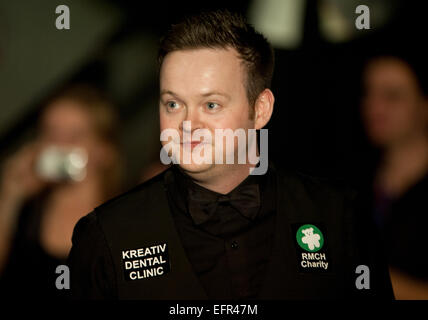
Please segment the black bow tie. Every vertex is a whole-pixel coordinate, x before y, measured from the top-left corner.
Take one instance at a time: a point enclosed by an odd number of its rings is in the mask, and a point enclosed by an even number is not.
[[[196,224],[201,224],[213,217],[220,203],[227,205],[229,205],[235,209],[242,215],[249,219],[254,219],[259,210],[260,204],[260,193],[258,184],[250,184],[244,185],[238,187],[230,193],[226,195],[217,194],[213,192],[204,192],[193,188],[189,188],[188,197],[188,203],[189,211],[193,219]]]

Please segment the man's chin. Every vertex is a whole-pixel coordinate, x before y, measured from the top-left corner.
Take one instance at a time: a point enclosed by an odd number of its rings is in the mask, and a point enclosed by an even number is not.
[[[194,163],[188,164],[184,164],[180,163],[179,165],[181,169],[185,171],[186,172],[194,174],[203,173],[210,171],[214,166],[214,164],[198,164]]]

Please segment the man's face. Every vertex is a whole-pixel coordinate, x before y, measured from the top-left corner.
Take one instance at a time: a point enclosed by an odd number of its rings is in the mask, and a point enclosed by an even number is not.
[[[166,129],[176,129],[179,133],[181,142],[179,146],[181,158],[183,160],[183,151],[192,150],[197,144],[190,141],[183,141],[183,134],[187,128],[183,127],[183,121],[191,121],[191,133],[198,129],[204,129],[209,131],[213,137],[212,146],[213,159],[210,164],[205,163],[197,164],[193,161],[189,164],[184,164],[180,160],[180,166],[188,172],[197,173],[207,172],[222,167],[214,163],[215,147],[215,129],[236,129],[241,128],[245,130],[254,128],[254,120],[249,118],[250,110],[245,88],[245,71],[235,49],[195,49],[175,51],[167,55],[163,61],[160,73],[160,126],[161,132]],[[237,153],[237,146],[235,142],[235,156]],[[185,143],[190,143],[184,149]],[[223,148],[224,155],[227,148]],[[169,142],[165,141],[164,145]]]

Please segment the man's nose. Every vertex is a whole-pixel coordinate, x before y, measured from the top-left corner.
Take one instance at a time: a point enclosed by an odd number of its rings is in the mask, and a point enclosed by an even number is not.
[[[185,131],[193,131],[197,129],[199,129],[203,127],[201,116],[196,108],[187,108],[186,110],[185,117],[181,123],[180,126],[180,130]]]

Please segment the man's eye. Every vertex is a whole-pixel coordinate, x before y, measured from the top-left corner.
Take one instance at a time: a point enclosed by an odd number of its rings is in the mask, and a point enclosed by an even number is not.
[[[169,101],[171,102],[167,102],[167,107],[170,109],[178,109],[179,106],[177,102],[173,101]]]
[[[219,108],[219,104],[211,102],[208,102],[207,104],[207,108],[210,110],[214,110]]]

